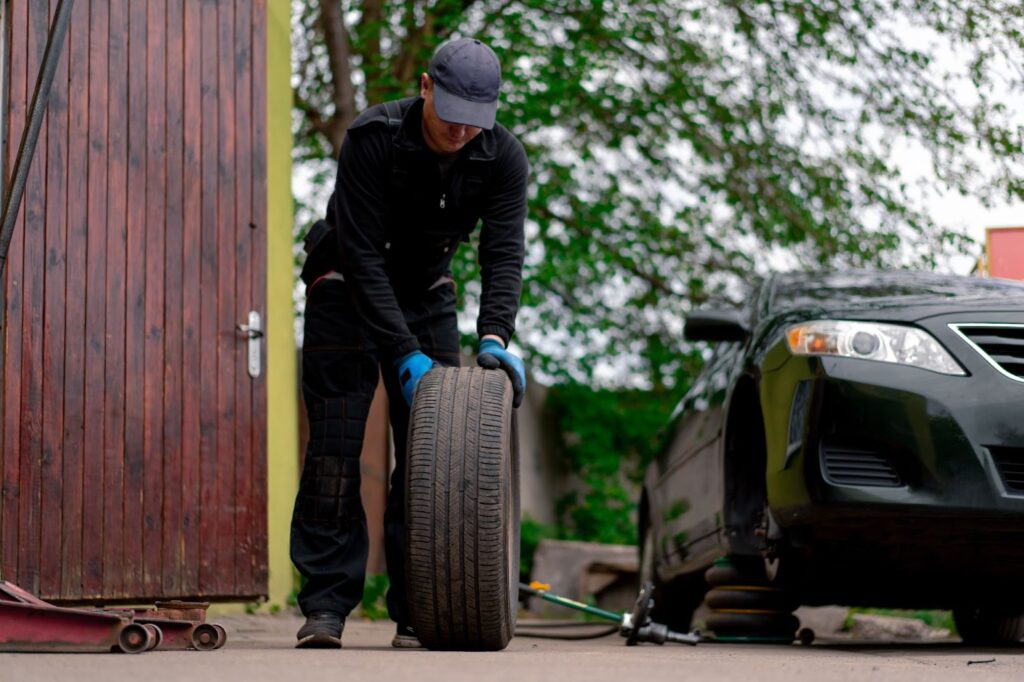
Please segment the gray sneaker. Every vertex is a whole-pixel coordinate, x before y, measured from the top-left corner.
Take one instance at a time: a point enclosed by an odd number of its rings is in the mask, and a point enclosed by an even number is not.
[[[408,625],[398,624],[395,635],[391,643],[393,648],[422,648],[422,645],[418,639],[413,628]]]
[[[297,634],[298,643],[295,648],[341,648],[341,637],[344,627],[344,617],[339,613],[331,611],[314,611],[307,615],[306,621]]]

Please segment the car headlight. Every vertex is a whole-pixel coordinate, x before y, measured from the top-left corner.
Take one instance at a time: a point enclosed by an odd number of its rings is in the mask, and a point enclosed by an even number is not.
[[[890,324],[844,321],[822,320],[808,322],[792,326],[787,329],[786,336],[790,351],[796,355],[830,355],[887,362],[913,366],[944,374],[963,376],[967,374],[936,339],[924,331],[914,327]]]

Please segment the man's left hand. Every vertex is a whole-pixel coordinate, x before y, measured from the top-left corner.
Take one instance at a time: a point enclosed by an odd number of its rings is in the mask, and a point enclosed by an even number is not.
[[[477,361],[478,365],[486,369],[503,369],[511,381],[513,389],[513,407],[518,408],[522,402],[525,393],[526,383],[525,367],[521,359],[506,350],[500,340],[493,338],[484,338],[480,343]]]

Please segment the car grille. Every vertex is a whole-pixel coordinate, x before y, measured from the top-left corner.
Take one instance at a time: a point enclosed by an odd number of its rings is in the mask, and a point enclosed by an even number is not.
[[[825,448],[822,453],[823,467],[826,479],[832,484],[884,487],[899,487],[903,485],[902,479],[889,462],[876,453],[860,450],[836,448]]]
[[[1024,492],[1024,448],[989,446],[988,448],[997,466],[1007,490],[1013,492]]]
[[[952,327],[965,337],[978,352],[1005,374],[1017,380],[1024,381],[1024,325],[981,325],[959,324]]]

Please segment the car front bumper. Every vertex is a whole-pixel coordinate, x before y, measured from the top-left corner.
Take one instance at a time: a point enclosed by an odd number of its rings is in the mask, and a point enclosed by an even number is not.
[[[912,367],[838,357],[789,357],[762,374],[761,391],[768,450],[767,481],[769,508],[791,546],[834,579],[807,581],[808,594],[849,603],[918,603],[936,606],[935,595],[943,591],[952,603],[962,603],[968,593],[980,600],[1016,585],[1024,569],[1024,383],[1004,376],[980,358],[958,353],[968,376],[942,375]],[[932,334],[941,335],[943,321],[939,319]],[[942,338],[949,348],[955,341]]]

